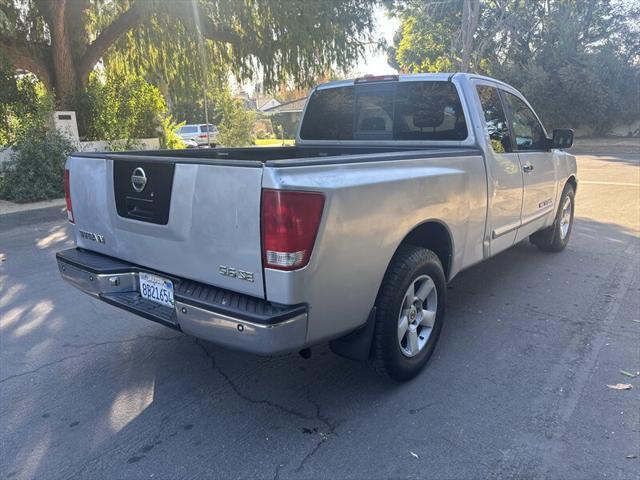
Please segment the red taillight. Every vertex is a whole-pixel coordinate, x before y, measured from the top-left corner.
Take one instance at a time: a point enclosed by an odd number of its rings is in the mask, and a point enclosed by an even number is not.
[[[65,169],[64,174],[64,178],[65,196],[67,212],[69,222],[75,223],[71,199],[70,190],[70,174],[68,169]]]
[[[292,270],[304,267],[308,262],[311,255],[322,214],[324,203],[324,196],[318,193],[272,190],[264,189],[262,193],[261,220],[263,256],[264,267],[285,270]]]

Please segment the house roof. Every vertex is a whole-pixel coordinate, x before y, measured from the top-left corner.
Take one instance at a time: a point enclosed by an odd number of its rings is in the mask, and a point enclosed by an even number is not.
[[[297,112],[301,112],[304,108],[307,98],[302,98],[283,103],[277,106],[264,110],[265,113],[281,113],[290,112],[288,113]]]
[[[263,103],[258,103],[258,110],[263,111],[265,111],[271,108],[273,108],[280,105],[281,103],[277,100],[273,98]]]

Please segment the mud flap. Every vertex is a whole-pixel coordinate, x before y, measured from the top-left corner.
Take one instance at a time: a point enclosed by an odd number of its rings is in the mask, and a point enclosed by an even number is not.
[[[352,360],[360,361],[364,361],[368,359],[370,355],[370,351],[375,327],[376,307],[373,307],[364,325],[352,332],[344,336],[331,341],[329,343],[330,348],[333,353]]]

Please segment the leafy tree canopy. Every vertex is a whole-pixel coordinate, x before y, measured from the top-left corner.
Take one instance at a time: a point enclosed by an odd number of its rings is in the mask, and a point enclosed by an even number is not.
[[[60,106],[72,105],[78,92],[86,86],[91,72],[102,58],[123,62],[157,76],[177,90],[188,84],[187,79],[197,78],[199,50],[197,31],[205,38],[204,52],[208,63],[228,69],[240,79],[246,79],[259,72],[265,85],[277,84],[286,79],[302,84],[332,68],[347,68],[364,52],[364,45],[371,40],[373,0],[318,1],[314,0],[205,0],[179,1],[145,0],[0,0],[0,52],[11,61],[14,68],[32,72],[50,89],[54,90]]]
[[[468,67],[470,71],[491,75],[515,86],[530,100],[548,126],[590,126],[595,133],[604,134],[615,124],[630,123],[640,117],[640,3],[606,0],[549,0],[542,2],[515,0],[480,0],[477,26],[472,32],[472,49]],[[389,63],[404,72],[460,70],[461,55],[458,42],[463,30],[462,13],[465,0],[454,0],[447,2],[427,2],[416,0],[386,0],[387,8],[402,21],[389,52]]]

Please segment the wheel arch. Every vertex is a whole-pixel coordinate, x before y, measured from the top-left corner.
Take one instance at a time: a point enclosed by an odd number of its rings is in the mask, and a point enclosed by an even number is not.
[[[572,174],[569,177],[565,183],[565,187],[567,185],[571,185],[573,188],[575,194],[577,191],[578,182],[577,181],[576,176]]]
[[[405,236],[396,249],[395,254],[402,246],[407,244],[431,250],[437,255],[442,264],[446,280],[449,280],[450,276],[454,252],[454,248],[453,237],[449,228],[444,222],[434,219],[429,219],[417,225],[409,232]]]
[[[385,272],[388,270],[394,257],[401,248],[406,245],[411,245],[432,250],[438,257],[442,264],[445,276],[445,281],[448,281],[451,269],[454,250],[453,237],[450,230],[446,224],[438,220],[429,219],[413,227],[398,244],[387,264]],[[376,307],[374,304],[366,321],[361,327],[346,335],[330,342],[330,347],[333,352],[344,357],[356,360],[364,360],[370,357],[376,314]]]

